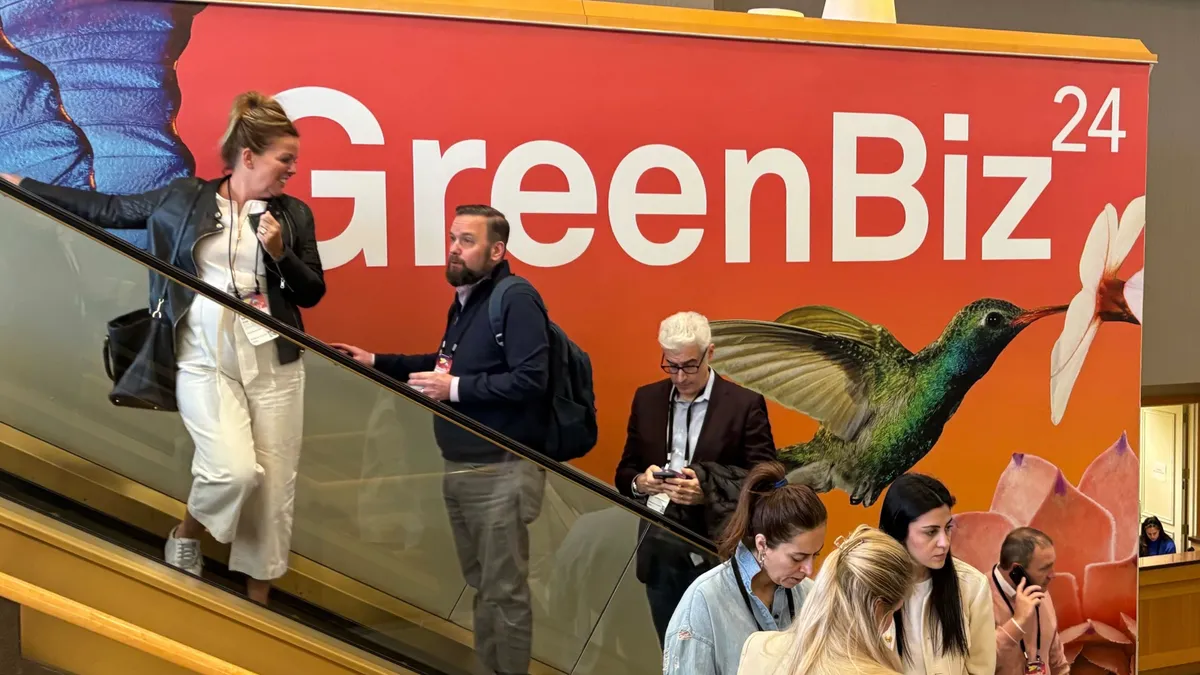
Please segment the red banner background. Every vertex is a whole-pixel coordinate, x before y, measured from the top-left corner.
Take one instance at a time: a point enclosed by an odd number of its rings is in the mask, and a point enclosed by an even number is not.
[[[611,481],[634,388],[662,377],[655,335],[661,318],[688,308],[712,318],[771,319],[798,305],[830,304],[887,327],[913,352],[934,340],[957,310],[980,297],[998,297],[1025,307],[1067,303],[1080,288],[1079,261],[1088,230],[1107,202],[1120,210],[1145,191],[1147,65],[769,43],[413,18],[211,6],[199,15],[178,70],[184,98],[178,128],[198,159],[198,175],[218,174],[216,146],[233,95],[249,88],[275,93],[301,87],[328,87],[355,98],[379,121],[383,145],[354,145],[341,125],[318,117],[302,118],[301,170],[289,190],[313,206],[323,240],[339,234],[349,222],[355,200],[311,197],[310,171],[384,171],[386,183],[387,266],[367,266],[362,256],[328,273],[329,295],[309,316],[310,331],[322,339],[352,342],[377,351],[433,351],[452,295],[440,267],[415,265],[413,140],[439,141],[441,151],[462,140],[486,142],[486,168],[462,171],[450,180],[443,208],[489,200],[497,166],[519,145],[543,139],[567,145],[583,158],[595,183],[595,214],[529,214],[521,218],[530,238],[556,243],[570,227],[592,229],[591,242],[578,258],[557,267],[531,267],[514,249],[514,269],[538,285],[554,317],[593,357],[601,422],[601,445],[578,466]],[[972,389],[937,445],[915,469],[941,477],[957,495],[962,510],[987,510],[997,478],[1015,452],[1036,453],[1056,463],[1071,481],[1125,430],[1136,445],[1139,401],[1139,328],[1107,323],[1093,345],[1061,425],[1051,425],[1049,401],[1050,352],[1063,324],[1061,316],[1039,322],[1014,339],[987,376]],[[919,129],[928,157],[916,186],[928,206],[929,230],[918,250],[895,261],[834,261],[834,124],[837,113],[880,113],[902,117]],[[642,215],[636,223],[647,240],[667,243],[684,227],[704,231],[695,253],[670,266],[639,263],[618,243],[610,223],[610,179],[628,153],[652,143],[673,146],[695,162],[707,191],[701,215]],[[725,151],[756,152],[783,147],[803,160],[811,181],[809,262],[787,262],[784,183],[770,174],[759,181],[752,197],[749,262],[727,263]],[[1044,157],[1052,167],[1051,178],[1011,237],[1048,240],[1049,260],[983,260],[982,237],[1023,182],[1021,178],[984,177],[985,156]],[[966,155],[966,259],[944,259],[944,155]],[[857,201],[858,235],[896,234],[904,224],[904,210],[894,198],[864,198]],[[859,173],[888,173],[902,165],[901,146],[891,139],[863,139],[856,144]],[[1113,87],[1121,90],[1119,150],[1086,132]],[[816,424],[801,414],[772,405],[772,422],[779,447],[808,439]],[[835,492],[825,497],[831,509],[831,537],[878,518]],[[1060,88],[1074,85],[1087,95],[1087,109],[1065,141],[1086,144],[1085,152],[1052,152],[1052,142],[1077,111],[1075,97],[1054,103]],[[569,186],[562,170],[540,165],[523,177],[523,190],[563,191]],[[679,178],[662,168],[649,170],[637,182],[639,193],[680,191]],[[969,115],[969,140],[944,141],[946,113]],[[1139,242],[1119,274],[1124,279],[1142,267]],[[1099,128],[1112,127],[1109,110]]]

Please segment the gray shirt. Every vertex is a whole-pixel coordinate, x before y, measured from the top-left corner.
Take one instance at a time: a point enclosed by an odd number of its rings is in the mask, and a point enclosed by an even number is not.
[[[667,628],[664,649],[664,675],[736,675],[743,646],[749,635],[760,630],[780,631],[790,627],[791,619],[787,597],[791,593],[797,614],[814,583],[809,578],[790,590],[778,586],[770,609],[753,594],[750,586],[751,580],[761,569],[745,545],[740,544],[734,558],[707,572],[692,583],[683,596]],[[738,589],[732,564],[737,564],[742,575],[745,597]],[[746,602],[747,596],[754,612],[752,616]]]

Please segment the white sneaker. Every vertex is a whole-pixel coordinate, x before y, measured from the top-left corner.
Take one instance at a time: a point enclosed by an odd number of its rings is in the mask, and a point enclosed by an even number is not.
[[[203,565],[201,550],[201,543],[199,539],[176,538],[174,528],[169,535],[165,548],[165,559],[166,563],[176,568],[199,577],[202,571]]]

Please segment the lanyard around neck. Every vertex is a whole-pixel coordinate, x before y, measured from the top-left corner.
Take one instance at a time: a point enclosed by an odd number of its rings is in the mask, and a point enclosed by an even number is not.
[[[992,580],[1002,599],[1012,615],[1015,617],[1015,610],[1012,604],[996,576],[997,569],[993,569]],[[1041,641],[1040,607],[1035,607],[1035,614],[1037,621],[1036,644],[1036,650],[1034,657],[1040,659]],[[1028,664],[1030,660],[1023,637],[1019,642],[1022,651]]]
[[[740,566],[737,560],[736,552],[734,556],[730,561],[730,565],[732,566],[738,588],[742,596],[745,605],[760,632],[764,632],[769,631],[759,621],[740,571]],[[785,589],[788,604],[789,616],[789,624],[795,620],[795,610],[793,594],[790,590]]]
[[[470,323],[480,311],[481,305],[486,304],[487,297],[482,302],[471,304],[471,300],[478,291],[477,286],[467,298],[467,302],[463,303],[456,296],[455,303],[459,306],[457,311],[452,310],[452,315],[449,320],[440,345],[440,351],[452,357],[456,352],[458,345],[466,331],[470,327]],[[449,352],[446,351],[449,344]]]
[[[686,403],[684,438],[684,455],[685,465],[692,461],[695,449],[691,439],[691,426],[693,411],[702,393],[696,398]],[[667,432],[668,462],[676,450],[674,444],[674,426],[676,406],[679,401],[678,396],[678,390],[673,387],[669,399],[669,406]]]
[[[229,206],[230,228],[227,250],[227,257],[230,270],[230,288],[237,299],[243,299],[237,285],[235,270],[242,234],[242,225],[241,220],[243,216],[245,203],[240,210],[235,203],[231,185],[231,180],[227,178],[224,183],[227,189]],[[256,246],[254,266],[254,295],[261,295],[261,291],[259,279],[259,271],[263,253],[261,241],[256,241]],[[220,196],[220,185],[218,185],[218,196]]]

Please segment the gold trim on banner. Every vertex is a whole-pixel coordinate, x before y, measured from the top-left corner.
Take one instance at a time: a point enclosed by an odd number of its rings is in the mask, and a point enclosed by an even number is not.
[[[206,4],[221,4],[378,13],[496,21],[727,38],[928,51],[1146,63],[1156,63],[1158,58],[1137,39],[1050,34],[967,28],[829,20],[590,0],[204,0]]]
[[[0,422],[0,469],[8,472],[145,531],[167,533],[185,513],[185,505],[173,498]],[[290,557],[288,574],[275,582],[277,588],[364,626],[394,624],[398,619],[468,647],[473,646],[473,633],[467,629],[293,552]],[[228,561],[228,547],[206,538],[204,548],[206,556],[224,563]],[[531,664],[531,675],[562,675],[561,671],[536,661]]]

